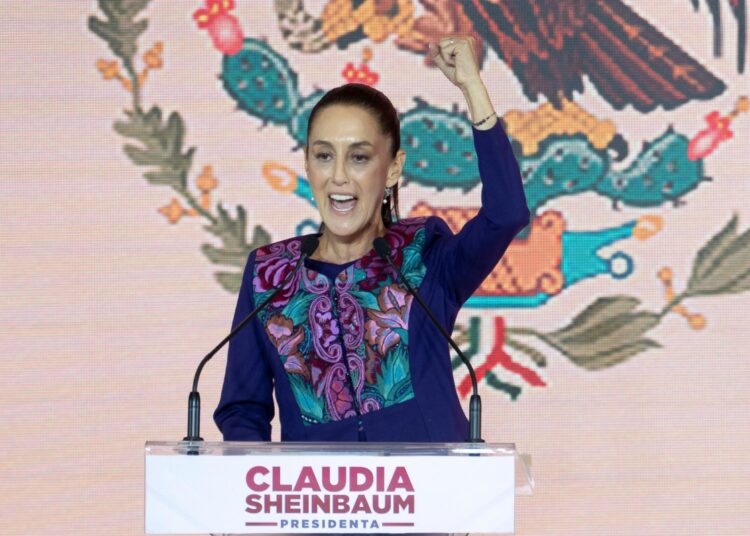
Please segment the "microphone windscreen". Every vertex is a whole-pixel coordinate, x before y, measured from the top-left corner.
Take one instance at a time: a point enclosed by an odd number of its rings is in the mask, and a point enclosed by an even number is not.
[[[301,245],[301,254],[304,256],[309,257],[317,248],[319,244],[319,237],[316,235],[311,235],[304,238]]]
[[[382,259],[387,260],[390,256],[390,247],[387,241],[382,237],[378,237],[373,240],[373,246],[376,252]]]

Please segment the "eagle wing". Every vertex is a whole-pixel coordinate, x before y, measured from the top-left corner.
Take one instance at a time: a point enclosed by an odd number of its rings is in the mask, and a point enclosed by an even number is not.
[[[617,110],[629,105],[644,113],[660,106],[666,109],[672,109],[693,99],[710,99],[725,91],[725,84],[648,22],[619,0],[461,0],[463,10],[487,44],[508,64],[521,83],[525,96],[535,102],[541,94],[557,105],[562,98],[572,99],[573,92],[583,92],[583,75],[587,76],[602,96]]]

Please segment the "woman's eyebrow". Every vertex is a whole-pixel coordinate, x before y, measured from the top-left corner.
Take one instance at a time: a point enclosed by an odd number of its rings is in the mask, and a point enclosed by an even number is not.
[[[374,147],[374,145],[367,141],[357,141],[349,145],[352,147],[356,147],[367,146]],[[319,145],[323,145],[332,147],[333,146],[330,142],[323,140],[317,140],[311,144],[314,146]]]

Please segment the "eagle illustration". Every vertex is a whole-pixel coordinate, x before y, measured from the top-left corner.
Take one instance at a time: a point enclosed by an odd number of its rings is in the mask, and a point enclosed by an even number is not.
[[[720,79],[621,0],[421,0],[422,14],[414,19],[414,6],[410,0],[329,0],[319,20],[306,14],[301,0],[277,0],[276,5],[282,33],[292,47],[310,51],[304,44],[318,43],[311,48],[320,48],[334,44],[342,49],[364,38],[379,42],[394,32],[397,36],[395,43],[398,47],[425,55],[425,64],[432,65],[427,56],[427,44],[447,34],[473,35],[479,44],[480,61],[486,61],[487,48],[508,65],[520,82],[525,96],[535,103],[541,95],[558,107],[563,99],[572,100],[574,92],[584,92],[583,80],[586,75],[609,105],[619,110],[629,105],[642,112],[648,112],[660,106],[669,111],[693,99],[708,100],[722,93],[727,88]],[[737,70],[744,71],[746,41],[746,0],[725,0],[738,24]],[[706,0],[714,28],[714,55],[721,55],[721,0]],[[300,24],[289,24],[304,19],[308,24],[302,30]],[[691,0],[694,9],[699,9],[699,0]]]

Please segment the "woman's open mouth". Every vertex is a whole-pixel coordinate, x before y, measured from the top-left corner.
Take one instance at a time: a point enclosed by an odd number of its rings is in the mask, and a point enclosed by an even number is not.
[[[328,197],[331,202],[331,206],[336,212],[343,213],[347,213],[351,211],[355,206],[357,202],[357,197],[351,195],[341,194],[330,194]]]

